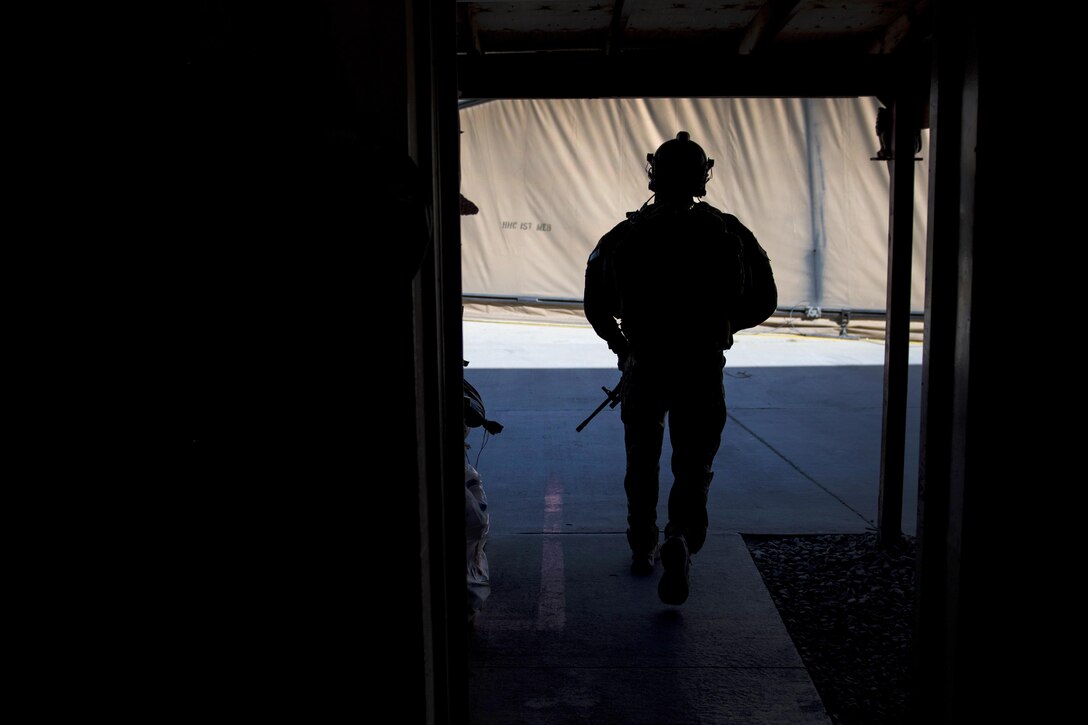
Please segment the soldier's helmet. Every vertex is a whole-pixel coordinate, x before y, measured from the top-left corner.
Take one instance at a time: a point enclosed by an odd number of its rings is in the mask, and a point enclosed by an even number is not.
[[[687,193],[692,196],[701,197],[706,195],[705,185],[710,178],[714,160],[709,158],[700,145],[691,140],[688,132],[680,131],[675,138],[665,142],[653,153],[647,154],[647,172],[649,179],[649,190],[656,192],[668,192]]]

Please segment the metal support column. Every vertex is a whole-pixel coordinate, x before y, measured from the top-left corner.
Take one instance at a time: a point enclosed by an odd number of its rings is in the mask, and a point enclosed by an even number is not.
[[[1011,512],[1022,512],[1030,498],[1013,496],[1002,482],[1026,480],[1020,462],[1036,458],[1028,426],[1009,425],[1006,369],[993,363],[1006,351],[1008,329],[1022,329],[1001,316],[983,314],[1001,304],[1022,260],[1000,243],[1008,232],[1008,209],[1021,203],[1022,187],[1007,182],[1017,174],[995,160],[996,128],[1016,93],[984,61],[983,15],[975,2],[946,2],[938,5],[932,88],[930,206],[927,246],[927,291],[918,518],[918,567],[914,676],[917,698],[915,721],[938,723],[1005,720],[1024,721],[1015,711],[1017,695],[1033,691],[1021,681],[1035,666],[1018,667],[1027,660],[1018,649],[1016,621],[1028,624],[1031,639],[1036,639],[1035,624],[1022,603],[1038,595],[1021,581],[1010,588],[1010,572],[1023,571],[1013,563],[1007,523]],[[1037,712],[1035,698],[1030,696],[1031,719],[1049,720]],[[997,638],[988,622],[1005,622]],[[993,74],[984,94],[984,66]],[[986,61],[1005,62],[1004,49]],[[987,134],[981,121],[983,114],[992,120]]]
[[[893,130],[892,157],[888,162],[891,180],[887,287],[883,414],[878,511],[878,536],[881,545],[891,545],[901,537],[904,460],[905,452],[911,272],[913,236],[915,139],[918,133],[917,97],[906,68],[900,74],[893,110]]]
[[[411,22],[409,57],[415,71],[410,76],[409,116],[413,131],[410,146],[421,171],[429,212],[431,243],[413,287],[413,317],[416,377],[418,460],[420,475],[420,518],[425,531],[423,555],[425,599],[431,608],[424,612],[426,705],[425,722],[429,725],[452,725],[469,721],[464,541],[463,457],[461,298],[458,185],[459,173],[457,95],[452,43],[455,6],[416,0],[409,7]]]

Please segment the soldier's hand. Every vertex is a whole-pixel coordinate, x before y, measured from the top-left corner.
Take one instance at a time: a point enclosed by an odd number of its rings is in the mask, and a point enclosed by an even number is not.
[[[617,367],[621,372],[625,369],[629,353],[628,341],[624,338],[620,337],[609,342],[609,347],[617,356]]]

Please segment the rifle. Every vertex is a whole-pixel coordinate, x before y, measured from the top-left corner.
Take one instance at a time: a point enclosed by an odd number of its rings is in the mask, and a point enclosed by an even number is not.
[[[626,391],[627,381],[627,373],[625,370],[615,388],[610,390],[602,385],[602,389],[608,397],[576,428],[576,432],[580,432],[589,422],[607,406],[614,409],[623,399]]]

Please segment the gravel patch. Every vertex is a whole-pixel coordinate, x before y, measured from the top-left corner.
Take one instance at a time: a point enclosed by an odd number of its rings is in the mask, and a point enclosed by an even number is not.
[[[879,548],[875,533],[852,535],[822,535],[781,537],[745,536],[746,544],[834,725],[897,725],[911,723],[911,667],[915,581],[915,540],[906,536],[887,550]]]

